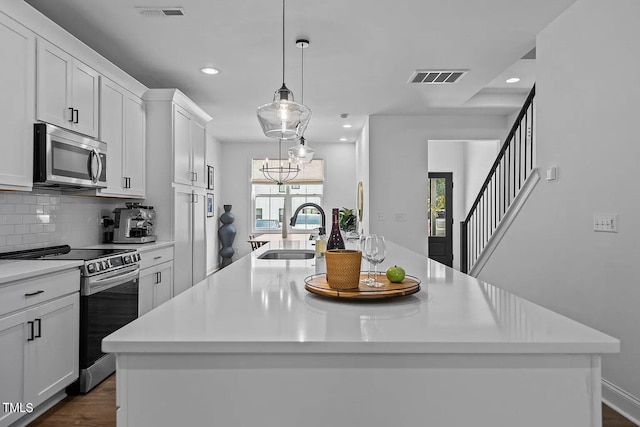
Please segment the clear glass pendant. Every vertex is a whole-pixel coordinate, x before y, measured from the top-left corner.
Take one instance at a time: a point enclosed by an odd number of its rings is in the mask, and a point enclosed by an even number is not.
[[[304,137],[301,137],[299,143],[294,146],[289,148],[288,152],[289,158],[291,162],[300,163],[309,163],[314,158],[315,150],[306,145],[306,141]]]
[[[293,93],[283,84],[281,88],[275,92],[273,102],[262,106],[257,109],[257,116],[264,133],[268,137],[283,140],[291,140],[301,138],[308,125],[311,115],[310,109],[304,105],[294,102]]]

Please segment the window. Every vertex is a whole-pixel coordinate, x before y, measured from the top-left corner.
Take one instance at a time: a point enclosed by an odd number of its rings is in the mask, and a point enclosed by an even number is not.
[[[300,165],[301,171],[296,179],[280,186],[265,180],[259,169],[262,165],[262,160],[253,160],[252,187],[252,232],[276,232],[281,231],[284,222],[288,223],[297,208],[304,203],[314,203],[322,207],[323,195],[323,173],[324,169],[323,160],[316,159],[310,163]],[[300,212],[295,226],[288,228],[293,232],[305,232],[319,228],[321,224],[321,215],[314,207],[306,207]],[[286,218],[284,217],[285,205],[286,207]]]

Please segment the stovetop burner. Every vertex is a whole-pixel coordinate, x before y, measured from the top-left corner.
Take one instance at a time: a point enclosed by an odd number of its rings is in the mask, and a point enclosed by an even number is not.
[[[82,270],[83,277],[101,273],[119,268],[128,264],[133,264],[141,259],[140,254],[134,249],[118,249],[108,248],[86,249],[72,249],[68,244],[48,247],[0,253],[0,259],[29,260],[82,260],[86,262]]]

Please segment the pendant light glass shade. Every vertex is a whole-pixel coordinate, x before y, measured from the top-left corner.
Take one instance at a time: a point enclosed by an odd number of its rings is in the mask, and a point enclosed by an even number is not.
[[[264,133],[268,137],[283,140],[291,140],[300,138],[303,134],[307,127],[311,116],[311,112],[309,108],[294,101],[293,93],[283,83],[282,87],[275,92],[273,102],[262,106],[257,109],[257,116]]]
[[[296,163],[308,163],[312,161],[315,153],[315,150],[305,145],[305,138],[301,137],[298,144],[294,146],[289,148],[288,153],[290,161]]]
[[[282,19],[282,66],[283,82],[281,87],[274,94],[273,102],[262,106],[257,109],[257,116],[264,133],[268,137],[283,140],[291,140],[300,138],[306,129],[311,117],[311,110],[303,104],[299,104],[294,101],[293,94],[285,85],[285,1],[283,0]]]

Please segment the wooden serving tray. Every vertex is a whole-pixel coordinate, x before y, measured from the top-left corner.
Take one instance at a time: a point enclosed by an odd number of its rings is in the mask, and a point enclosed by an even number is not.
[[[401,283],[393,283],[389,281],[384,273],[376,275],[377,281],[384,283],[384,286],[375,288],[360,282],[358,289],[335,289],[330,287],[326,279],[326,273],[309,276],[305,280],[305,289],[310,292],[327,297],[347,299],[380,299],[398,297],[412,294],[420,290],[420,280],[415,277],[407,275]],[[362,272],[359,279],[363,279],[367,277],[367,272]]]

